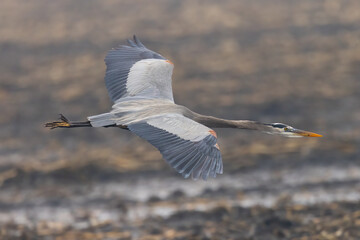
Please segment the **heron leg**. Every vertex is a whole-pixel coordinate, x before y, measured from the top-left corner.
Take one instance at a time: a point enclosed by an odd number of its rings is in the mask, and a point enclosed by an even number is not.
[[[60,115],[59,121],[49,122],[45,124],[45,127],[47,127],[51,129],[58,128],[67,128],[84,127],[92,127],[90,121],[78,122],[73,122],[69,121],[66,117],[61,114]]]

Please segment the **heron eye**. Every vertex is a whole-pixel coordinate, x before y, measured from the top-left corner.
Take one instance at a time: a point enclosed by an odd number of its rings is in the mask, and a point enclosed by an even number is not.
[[[288,130],[287,126],[286,128],[285,126],[284,131],[287,132]]]

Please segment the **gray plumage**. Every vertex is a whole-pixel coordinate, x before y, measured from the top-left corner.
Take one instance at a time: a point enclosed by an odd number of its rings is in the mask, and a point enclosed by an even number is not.
[[[163,157],[168,163],[172,167],[186,178],[188,178],[191,174],[193,179],[199,179],[200,177],[206,181],[209,176],[216,177],[216,174],[221,174],[223,168],[221,156],[219,149],[215,147],[217,140],[215,137],[209,134],[205,138],[194,141],[184,139],[177,135],[151,125],[145,122],[141,122],[139,123],[131,124],[128,126],[129,130],[133,132],[137,135],[145,139],[160,151]]]
[[[107,67],[105,77],[105,83],[110,97],[113,102],[116,102],[118,99],[129,95],[126,85],[128,80],[128,77],[131,67],[137,62],[144,59],[166,59],[159,54],[148,49],[140,42],[136,36],[134,36],[134,40],[128,40],[129,46],[123,45],[109,51],[105,59],[105,62]]]
[[[173,63],[159,54],[148,49],[134,36],[133,40],[128,40],[128,45],[110,50],[105,59],[106,68],[105,82],[110,98],[114,103],[110,112],[88,117],[88,122],[71,122],[61,115],[60,121],[49,122],[44,126],[52,128],[97,127],[118,127],[129,130],[150,143],[160,151],[164,159],[178,172],[186,178],[190,176],[194,179],[207,179],[223,172],[223,165],[219,145],[218,147],[216,132],[210,128],[232,128],[256,130],[272,134],[278,134],[289,137],[307,136],[312,137],[320,137],[321,135],[297,129],[285,124],[277,123],[268,124],[246,120],[229,120],[198,114],[183,106],[174,103],[172,88],[172,81]]]

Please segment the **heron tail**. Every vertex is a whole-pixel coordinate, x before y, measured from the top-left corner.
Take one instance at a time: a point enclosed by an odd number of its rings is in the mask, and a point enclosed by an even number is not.
[[[105,113],[101,114],[88,117],[88,119],[93,127],[103,127],[112,126],[116,125],[116,123],[114,119],[117,117],[112,114],[113,113]]]

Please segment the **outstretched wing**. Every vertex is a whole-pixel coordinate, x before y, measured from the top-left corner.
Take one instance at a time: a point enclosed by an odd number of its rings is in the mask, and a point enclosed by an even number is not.
[[[216,174],[222,174],[223,168],[221,154],[217,142],[216,133],[211,129],[179,114],[163,114],[141,122],[128,125],[128,128],[137,135],[145,139],[158,149],[161,153],[164,159],[174,168],[187,179],[191,174],[193,179],[199,179],[200,177],[206,180],[209,176],[216,177]]]
[[[114,102],[121,98],[129,96],[138,96],[146,98],[156,98],[165,99],[173,101],[173,97],[171,79],[173,68],[173,64],[168,60],[159,54],[148,49],[142,44],[135,35],[133,40],[128,40],[128,45],[122,45],[117,48],[110,50],[105,58],[105,62],[107,67],[106,71],[105,80],[106,85],[110,98]]]

